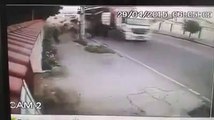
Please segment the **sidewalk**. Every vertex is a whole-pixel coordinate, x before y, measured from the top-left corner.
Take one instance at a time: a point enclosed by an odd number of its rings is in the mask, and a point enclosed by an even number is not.
[[[75,100],[79,101],[75,103],[75,107],[69,108],[74,110],[76,114],[87,115],[109,115],[140,116],[176,116],[189,117],[188,113],[206,103],[203,100],[175,84],[144,67],[139,65],[128,59],[115,54],[102,54],[90,53],[84,50],[84,47],[72,41],[68,34],[61,36],[61,43],[57,46],[60,62],[64,69],[66,74],[56,77],[56,76],[46,83],[51,83],[55,87],[65,92],[67,94],[63,97],[63,101],[66,100],[69,102]]]
[[[172,37],[179,38],[185,40],[186,40],[200,44],[210,47],[214,48],[214,42],[212,43],[213,42],[209,42],[205,40],[194,38],[189,38],[189,37],[184,35],[180,35],[175,33],[165,31],[161,31],[155,30],[152,32],[158,34],[167,35]]]

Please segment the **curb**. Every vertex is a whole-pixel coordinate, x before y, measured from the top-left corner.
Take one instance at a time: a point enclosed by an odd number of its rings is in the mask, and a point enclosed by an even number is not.
[[[158,34],[170,36],[175,38],[179,38],[180,39],[185,40],[199,44],[209,47],[214,48],[214,45],[210,45],[206,43],[192,39],[191,41],[190,39],[185,37],[181,37],[174,35],[166,33],[165,33],[158,31],[153,31],[153,33]]]

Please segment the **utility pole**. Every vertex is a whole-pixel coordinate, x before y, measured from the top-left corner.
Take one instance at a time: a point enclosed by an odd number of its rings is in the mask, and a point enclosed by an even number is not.
[[[85,8],[86,7],[82,6],[80,8],[80,35],[79,33],[80,37],[79,35],[80,40],[84,40],[85,38]]]

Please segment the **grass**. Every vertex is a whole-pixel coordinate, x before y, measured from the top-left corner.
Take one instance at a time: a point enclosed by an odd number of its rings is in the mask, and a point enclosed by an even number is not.
[[[16,118],[12,116],[11,119],[12,120],[16,120]]]
[[[92,53],[101,53],[99,54],[106,53],[110,53],[114,54],[115,52],[111,49],[107,48],[106,46],[100,45],[89,45],[85,47],[85,50]]]

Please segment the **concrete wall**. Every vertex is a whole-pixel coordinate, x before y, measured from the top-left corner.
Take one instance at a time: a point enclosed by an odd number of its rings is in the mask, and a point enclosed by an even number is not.
[[[160,31],[172,32],[172,33],[186,36],[189,36],[190,33],[189,32],[185,32],[185,34],[183,34],[183,25],[178,23],[173,23],[166,22],[162,22],[161,24]],[[196,38],[207,42],[214,43],[214,28],[208,28],[202,27],[200,39],[199,36],[199,32],[195,33],[191,35],[191,38]],[[159,23],[156,23],[152,25],[151,28],[151,29],[155,30],[159,30]],[[170,27],[172,23],[172,30],[173,31],[170,31]]]

